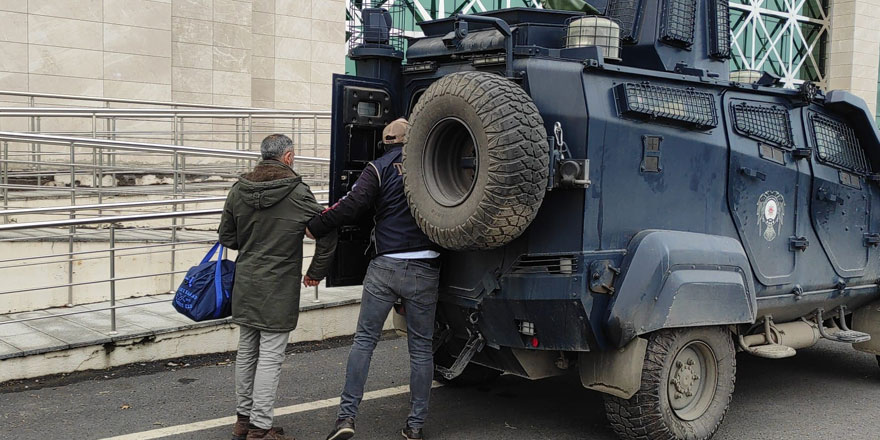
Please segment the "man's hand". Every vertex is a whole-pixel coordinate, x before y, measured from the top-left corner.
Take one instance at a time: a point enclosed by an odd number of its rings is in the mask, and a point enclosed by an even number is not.
[[[314,240],[315,240],[315,238],[314,236],[308,228],[309,227],[306,227],[305,232],[306,236],[311,239]]]
[[[318,285],[319,284],[321,280],[317,280],[313,279],[307,275],[305,275],[303,279],[303,285],[307,287],[313,287]]]

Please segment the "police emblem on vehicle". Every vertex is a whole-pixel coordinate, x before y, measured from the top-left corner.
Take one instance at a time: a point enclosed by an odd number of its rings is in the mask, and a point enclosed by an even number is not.
[[[772,241],[777,237],[783,223],[784,211],[785,204],[783,195],[776,191],[767,191],[760,196],[757,205],[757,213],[759,230],[765,240]]]

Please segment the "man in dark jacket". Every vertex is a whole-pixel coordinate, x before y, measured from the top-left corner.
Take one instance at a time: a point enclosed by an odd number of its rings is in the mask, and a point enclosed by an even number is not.
[[[236,261],[236,274],[232,296],[232,321],[240,325],[240,341],[236,362],[237,421],[233,429],[233,440],[271,439],[276,440],[293,439],[284,435],[281,429],[272,427],[274,401],[289,333],[297,327],[300,299],[300,280],[307,286],[316,286],[328,271],[336,241],[335,233],[327,234],[317,241],[315,253],[306,275],[302,278],[303,240],[308,220],[322,210],[310,189],[293,170],[293,143],[287,136],[275,134],[263,139],[261,147],[262,160],[251,173],[244,174],[232,188],[227,198],[219,229],[220,244],[239,252]]]
[[[408,124],[405,119],[399,119],[389,124],[383,131],[383,142],[387,150],[382,157],[368,164],[349,193],[333,206],[309,222],[307,232],[316,237],[325,237],[341,225],[353,223],[372,210],[376,221],[373,233],[376,256],[370,263],[364,282],[361,307],[356,333],[347,364],[346,380],[336,425],[327,440],[345,440],[354,436],[354,422],[362,397],[372,355],[389,312],[399,298],[403,301],[407,326],[408,346],[411,364],[411,411],[402,433],[406,439],[424,439],[422,429],[427,415],[434,368],[432,346],[435,313],[437,304],[440,265],[438,249],[419,228],[410,212],[403,188],[402,146],[405,142]]]

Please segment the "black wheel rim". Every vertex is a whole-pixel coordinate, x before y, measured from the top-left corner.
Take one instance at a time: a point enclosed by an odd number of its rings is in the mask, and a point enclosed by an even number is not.
[[[457,206],[464,202],[473,191],[479,171],[479,153],[474,135],[470,129],[461,119],[454,117],[447,117],[437,122],[431,129],[427,137],[423,158],[422,168],[424,172],[425,185],[430,195],[438,204],[448,207]]]

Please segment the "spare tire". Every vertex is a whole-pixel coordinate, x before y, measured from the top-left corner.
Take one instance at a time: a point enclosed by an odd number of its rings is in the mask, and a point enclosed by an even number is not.
[[[405,191],[411,211],[419,226],[432,241],[445,248],[455,250],[475,250],[497,248],[520,236],[535,217],[545,194],[549,171],[549,148],[543,121],[531,98],[516,84],[497,75],[483,72],[463,72],[448,75],[433,83],[420,98],[410,118],[411,127],[403,153]]]

